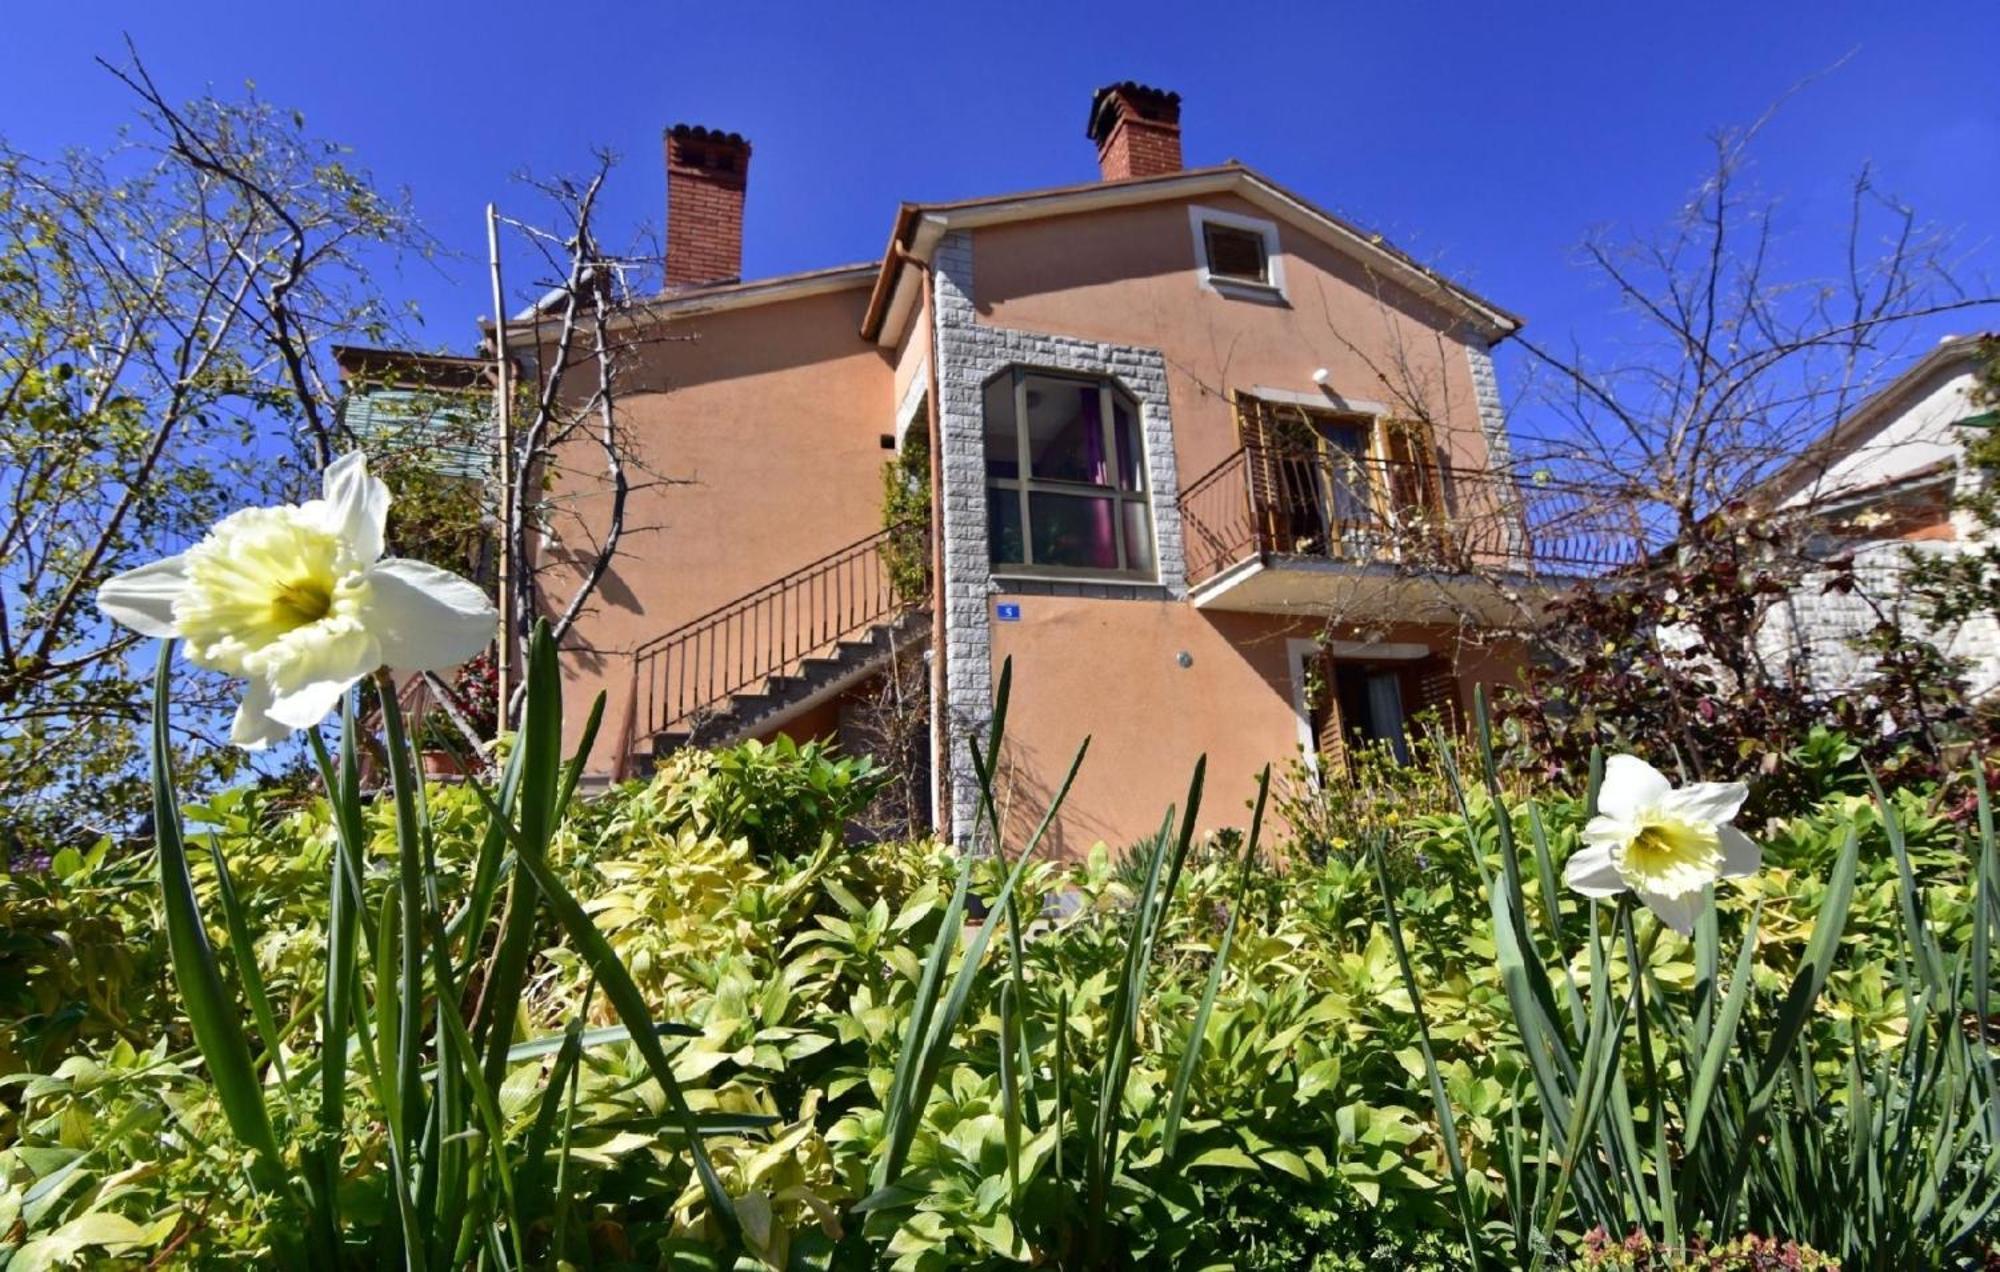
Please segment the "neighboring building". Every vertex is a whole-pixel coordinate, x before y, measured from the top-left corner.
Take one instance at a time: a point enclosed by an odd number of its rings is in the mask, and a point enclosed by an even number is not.
[[[1855,589],[1828,592],[1829,573],[1810,571],[1774,610],[1764,632],[1766,655],[1799,655],[1816,692],[1834,693],[1853,688],[1867,677],[1871,663],[1852,643],[1883,621],[1893,621],[1938,642],[1946,654],[1970,659],[1972,692],[1982,695],[2000,684],[2000,629],[1988,615],[1944,631],[1926,633],[1901,587],[1911,554],[1953,554],[1981,541],[1978,525],[1955,505],[1955,498],[1976,475],[1965,466],[1964,431],[1957,425],[1978,412],[1970,395],[1981,366],[1992,353],[1994,336],[1950,337],[1858,407],[1761,486],[1758,498],[1774,515],[1803,520],[1808,531],[1806,552],[1817,559],[1853,556]]]
[[[1209,756],[1204,824],[1240,822],[1258,769],[1308,746],[1338,756],[1352,739],[1398,738],[1419,708],[1459,713],[1473,683],[1513,678],[1522,627],[1551,585],[1618,564],[1629,549],[1579,493],[1513,479],[1491,351],[1521,320],[1239,163],[1183,168],[1178,96],[1127,82],[1098,91],[1087,115],[1102,177],[1088,184],[899,208],[881,261],[755,281],[738,278],[751,145],[736,135],[680,125],[668,131],[667,291],[623,318],[637,362],[620,406],[645,465],[676,480],[633,491],[628,521],[645,526],[570,643],[571,702],[607,690],[611,715],[591,763],[597,777],[633,772],[687,739],[839,733],[893,647],[943,657],[934,736],[949,738],[947,758],[935,763],[937,812],[961,836],[972,824],[977,797],[966,738],[986,720],[1002,662],[1014,663],[1006,771],[1014,817],[1040,811],[1084,734],[1094,741],[1056,832],[1059,851],[1129,843],[1154,830],[1202,752]],[[939,438],[942,611],[906,611],[882,560],[882,466],[891,453],[933,433]],[[517,319],[509,345],[534,349],[547,331]],[[555,491],[587,508],[590,487]]]
[[[431,468],[446,475],[484,482],[490,479],[495,453],[492,425],[494,366],[492,359],[430,354],[342,345],[331,350],[342,381],[340,423],[366,451],[420,455]]]

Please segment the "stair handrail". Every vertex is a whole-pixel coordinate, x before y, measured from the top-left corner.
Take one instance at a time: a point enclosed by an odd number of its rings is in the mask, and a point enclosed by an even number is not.
[[[621,778],[639,742],[696,716],[744,689],[772,677],[893,614],[919,604],[921,599],[899,596],[880,551],[895,537],[928,529],[922,523],[904,522],[887,526],[836,549],[632,647],[630,689],[616,763]],[[736,648],[724,651],[724,670],[717,676],[711,647],[710,665],[694,686],[684,679],[688,692],[674,693],[672,655],[706,640],[713,645],[716,632],[726,641],[735,624]],[[785,599],[827,579],[848,589],[846,597],[818,597],[819,611],[808,604],[788,613]],[[830,600],[836,619],[827,622],[826,603]],[[757,618],[760,610],[767,611],[759,632]],[[774,604],[780,608],[775,618],[767,613]],[[789,620],[805,630],[786,626]]]

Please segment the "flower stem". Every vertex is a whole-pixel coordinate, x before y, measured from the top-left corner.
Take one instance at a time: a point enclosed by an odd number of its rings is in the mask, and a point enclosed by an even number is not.
[[[410,1163],[417,1158],[415,1137],[424,1120],[420,1115],[423,1097],[420,1047],[423,1016],[422,970],[425,945],[422,855],[416,804],[416,777],[393,679],[385,668],[374,673],[382,710],[396,810],[401,921],[399,1017],[395,1076],[405,1137],[403,1160]],[[405,1251],[412,1267],[423,1266],[422,1250]]]

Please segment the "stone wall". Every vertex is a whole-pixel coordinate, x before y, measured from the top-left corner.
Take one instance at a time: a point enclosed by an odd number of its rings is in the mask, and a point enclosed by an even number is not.
[[[977,812],[978,790],[967,739],[986,727],[994,694],[989,598],[1004,589],[992,576],[988,547],[982,389],[993,376],[1015,366],[1106,376],[1116,380],[1139,404],[1158,571],[1156,586],[1104,585],[1120,596],[1149,594],[1160,600],[1180,600],[1186,596],[1185,552],[1178,500],[1179,489],[1164,357],[1158,350],[990,326],[979,321],[973,298],[974,241],[970,232],[952,232],[941,241],[933,261],[935,348],[941,404],[946,691],[941,718],[934,718],[934,733],[949,749],[949,762],[940,766],[941,803],[948,801],[954,838],[966,841]],[[1086,595],[1095,584],[1035,583]]]
[[[1808,573],[1771,612],[1759,639],[1765,657],[1773,661],[1802,655],[1812,687],[1819,693],[1836,693],[1859,686],[1872,671],[1872,660],[1851,643],[1885,620],[1939,644],[1946,654],[1973,660],[1969,688],[1978,695],[2000,685],[2000,627],[1989,617],[1975,619],[1948,631],[1930,631],[1901,592],[1909,553],[1938,554],[1963,550],[1959,541],[1885,541],[1866,543],[1854,550],[1855,589],[1851,592],[1827,592],[1832,572]]]

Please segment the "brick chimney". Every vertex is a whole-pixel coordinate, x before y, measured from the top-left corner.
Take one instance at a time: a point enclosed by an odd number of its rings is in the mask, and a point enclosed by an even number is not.
[[[668,200],[665,282],[669,290],[739,280],[742,270],[742,235],[744,204],[751,145],[741,135],[678,123],[667,131],[665,142]]]
[[[1097,145],[1102,179],[1108,181],[1161,175],[1182,170],[1180,95],[1127,81],[1100,88],[1093,96],[1087,133]]]

